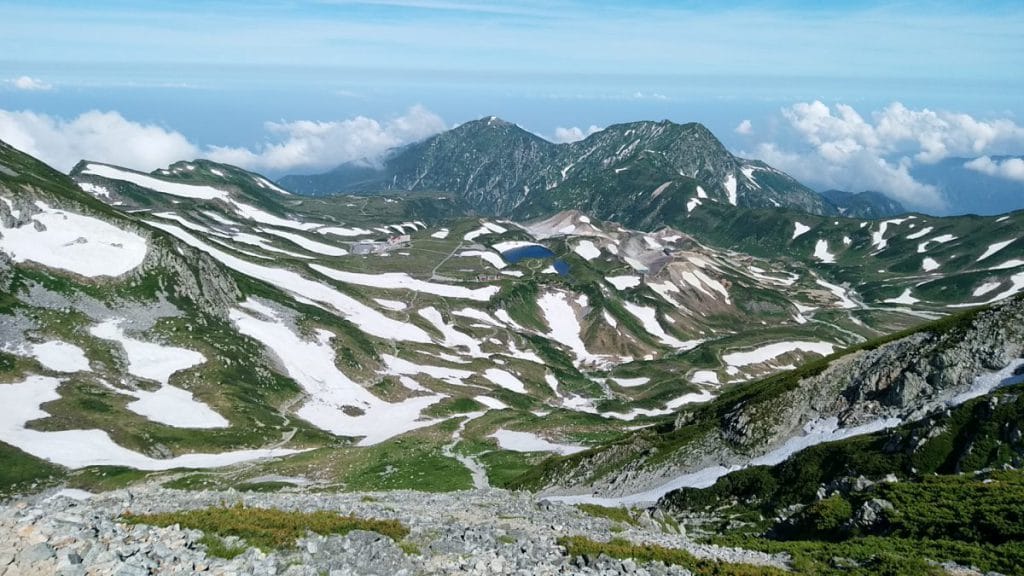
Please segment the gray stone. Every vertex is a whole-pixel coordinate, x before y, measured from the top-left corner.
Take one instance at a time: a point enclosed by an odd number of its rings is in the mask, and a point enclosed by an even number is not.
[[[55,557],[55,552],[52,546],[46,543],[38,543],[24,550],[21,555],[21,560],[24,562],[33,563],[45,561]]]

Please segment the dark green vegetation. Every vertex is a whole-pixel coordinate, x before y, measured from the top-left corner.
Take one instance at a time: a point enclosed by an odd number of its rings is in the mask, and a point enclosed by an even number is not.
[[[25,491],[34,490],[60,481],[67,472],[64,468],[34,457],[6,443],[0,442],[0,498]]]
[[[899,202],[888,197],[881,193],[872,191],[865,191],[858,193],[853,193],[837,190],[828,190],[821,193],[824,197],[838,208],[844,216],[852,218],[877,219],[899,216],[907,212]]]
[[[891,430],[808,448],[775,467],[752,467],[725,476],[708,489],[682,489],[666,496],[660,504],[685,519],[697,513],[719,518],[718,522],[701,526],[713,532],[713,542],[772,552],[790,552],[799,574],[938,574],[933,562],[950,562],[1013,575],[1024,571],[1024,473],[1018,470],[985,472],[1005,466],[1019,467],[1024,461],[1024,447],[1019,429],[1024,419],[1024,386],[1016,385],[973,400],[949,412]]]
[[[323,535],[337,534],[343,535],[353,530],[363,530],[377,532],[398,542],[408,535],[408,528],[396,520],[366,519],[324,511],[306,512],[287,511],[275,509],[249,508],[239,505],[155,514],[125,515],[123,519],[132,524],[146,524],[164,527],[176,524],[205,532],[208,537],[240,537],[248,544],[266,551],[294,546],[297,539],[311,532]]]
[[[967,473],[1005,466],[1020,466],[1024,459],[1024,444],[1020,437],[1020,427],[1024,419],[1024,387],[1019,384],[970,401],[947,413],[943,413],[890,430],[810,447],[773,467],[752,467],[729,474],[707,489],[684,489],[668,494],[662,502],[674,510],[715,510],[732,505],[739,511],[753,511],[769,518],[791,505],[814,501],[819,486],[833,484],[844,478],[861,477],[876,481],[895,473],[900,479],[923,480],[934,474],[945,475]]]
[[[789,572],[768,567],[729,563],[700,559],[685,551],[651,544],[640,545],[621,539],[613,539],[608,542],[600,542],[581,536],[559,538],[558,544],[566,548],[568,555],[579,557],[596,557],[602,554],[610,557],[622,559],[630,558],[642,562],[662,562],[666,564],[682,566],[699,576],[781,576]]]

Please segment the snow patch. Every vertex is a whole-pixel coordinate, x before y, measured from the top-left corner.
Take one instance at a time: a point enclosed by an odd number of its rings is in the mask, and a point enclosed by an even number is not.
[[[737,204],[737,181],[734,174],[730,174],[723,183],[725,189],[728,195],[728,200],[731,205],[736,206]]]
[[[42,211],[32,217],[32,222],[13,228],[4,228],[0,240],[0,249],[18,263],[32,261],[47,267],[65,270],[85,277],[119,276],[133,270],[142,263],[147,253],[146,241],[143,237],[121,229],[100,219],[51,208],[43,202],[36,202],[37,207]],[[36,230],[36,223],[45,229]]]
[[[1015,239],[1011,239],[1004,241],[995,243],[990,245],[980,257],[975,262],[979,262],[991,256],[1017,240]]]
[[[386,339],[427,343],[432,341],[427,333],[418,327],[409,323],[394,320],[357,300],[326,285],[308,279],[291,270],[261,266],[223,252],[212,247],[176,226],[157,223],[150,224],[172,234],[189,245],[204,251],[226,266],[254,278],[267,282],[301,298],[314,301],[331,307],[366,333]]]
[[[45,368],[56,372],[71,373],[90,370],[89,362],[82,349],[70,343],[55,340],[39,344],[31,344],[25,349],[13,351],[16,353],[23,352],[33,357]]]
[[[807,232],[812,228],[797,221],[794,221],[794,231],[791,239],[795,239]]]
[[[484,302],[489,300],[501,289],[497,286],[489,286],[476,289],[472,289],[460,286],[436,283],[416,279],[403,272],[393,272],[373,274],[344,271],[316,264],[309,264],[310,268],[332,279],[352,284],[382,289],[403,289],[446,297],[467,299]]]
[[[576,253],[586,260],[590,261],[600,256],[601,253],[599,248],[593,244],[590,240],[581,240],[574,248],[574,252]]]
[[[209,468],[226,466],[245,461],[295,454],[298,450],[286,449],[264,449],[235,451],[216,454],[189,454],[167,459],[155,459],[125,448],[115,443],[106,432],[94,429],[82,430],[42,431],[25,429],[25,424],[29,421],[50,416],[39,407],[60,398],[57,389],[61,382],[57,379],[38,376],[30,376],[20,383],[0,384],[0,405],[5,407],[0,413],[0,440],[37,457],[74,469],[96,465],[124,466],[144,470],[166,470],[176,468]]]
[[[229,316],[240,332],[259,341],[277,357],[288,376],[295,380],[309,396],[297,412],[298,416],[326,431],[342,436],[363,437],[356,445],[363,446],[373,445],[409,431],[433,424],[439,420],[421,420],[421,411],[443,399],[443,395],[415,396],[401,402],[391,403],[383,401],[349,378],[337,368],[334,348],[330,342],[335,336],[332,332],[322,329],[316,330],[313,340],[306,340],[295,333],[279,318],[259,319],[237,308],[229,311]]]
[[[623,300],[623,304],[628,311],[641,322],[645,330],[662,342],[664,344],[678,350],[688,350],[694,348],[701,342],[700,340],[682,341],[668,334],[660,324],[657,319],[657,314],[655,309],[643,306]]]
[[[167,181],[143,174],[119,169],[111,166],[99,164],[87,164],[82,174],[99,176],[104,178],[124,181],[165,194],[192,199],[209,200],[221,199],[226,200],[229,196],[227,192],[206,185],[193,185]]]
[[[834,351],[835,347],[832,343],[817,341],[786,341],[766,345],[747,351],[729,353],[722,356],[722,360],[732,366],[740,367],[764,363],[784,354],[797,351],[810,352],[826,356]]]
[[[586,447],[580,445],[562,444],[553,443],[533,433],[499,429],[488,437],[496,439],[500,448],[511,451],[520,452],[554,452],[561,455],[569,455],[584,451]]]
[[[921,301],[911,295],[912,290],[910,288],[906,288],[900,296],[883,300],[884,303],[900,304],[905,305],[912,305]]]

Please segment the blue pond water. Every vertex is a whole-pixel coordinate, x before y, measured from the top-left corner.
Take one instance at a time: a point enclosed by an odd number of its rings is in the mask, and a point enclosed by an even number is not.
[[[556,256],[550,249],[540,245],[527,245],[508,250],[501,253],[502,258],[508,262],[514,264],[524,259],[544,259]]]
[[[540,245],[528,245],[504,251],[500,254],[505,261],[514,264],[526,259],[543,259],[554,258],[555,254],[549,249]],[[564,276],[569,274],[569,264],[562,260],[555,260],[553,266],[558,274]]]

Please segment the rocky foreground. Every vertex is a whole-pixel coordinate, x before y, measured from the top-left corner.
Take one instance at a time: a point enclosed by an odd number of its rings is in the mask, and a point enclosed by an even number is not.
[[[785,567],[788,557],[696,544],[646,513],[635,526],[590,516],[569,505],[536,500],[533,494],[491,490],[438,494],[411,492],[352,494],[189,492],[146,487],[88,496],[71,490],[11,500],[0,511],[0,576],[57,574],[64,576],[103,575],[193,574],[318,576],[323,575],[514,574],[529,575],[584,574],[690,575],[689,570],[657,563],[641,563],[604,557],[570,557],[556,541],[559,537],[579,535],[602,541],[615,537],[687,550],[695,556],[731,562]],[[249,507],[302,511],[327,510],[364,518],[397,519],[410,529],[409,536],[399,543],[373,532],[354,531],[342,536],[322,536],[310,533],[291,549],[267,553],[251,548],[231,560],[208,556],[200,531],[173,526],[162,528],[123,522],[124,513],[145,514],[241,503]]]

